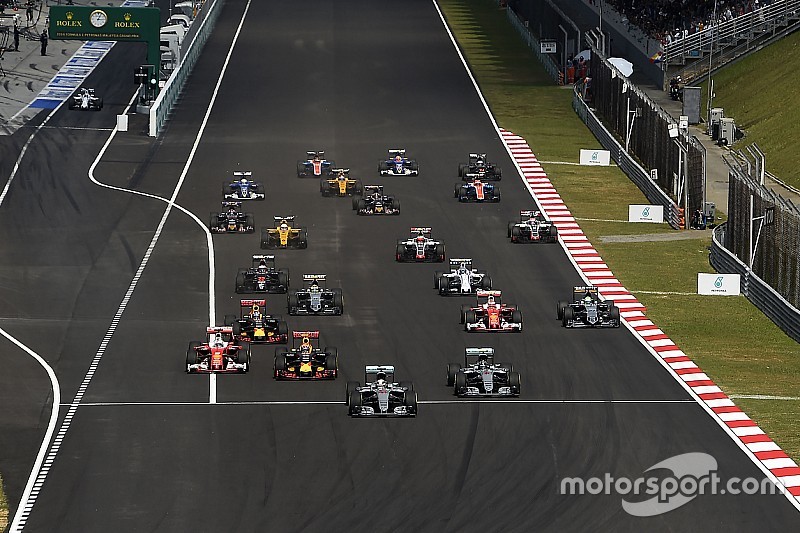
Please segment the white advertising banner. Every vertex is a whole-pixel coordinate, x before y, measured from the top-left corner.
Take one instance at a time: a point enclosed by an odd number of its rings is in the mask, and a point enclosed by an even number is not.
[[[664,210],[663,206],[659,205],[629,205],[629,222],[661,223],[664,222],[663,212]]]
[[[725,296],[736,295],[740,295],[740,287],[741,279],[739,274],[718,274],[698,273],[698,278],[697,282],[698,290],[698,294],[703,295],[721,295]]]
[[[580,165],[591,165],[610,166],[610,152],[607,150],[594,150],[580,149]]]

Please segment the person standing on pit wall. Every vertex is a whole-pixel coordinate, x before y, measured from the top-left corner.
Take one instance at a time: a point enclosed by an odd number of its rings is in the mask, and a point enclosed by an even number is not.
[[[28,2],[26,13],[27,22],[30,23],[33,21],[33,4],[30,2]]]
[[[47,33],[47,29],[44,29],[41,34],[40,36],[41,50],[41,55],[43,56],[47,56],[46,52],[48,41]]]
[[[13,33],[14,45],[14,52],[18,52],[19,43],[20,35],[19,29],[17,24],[15,20]]]

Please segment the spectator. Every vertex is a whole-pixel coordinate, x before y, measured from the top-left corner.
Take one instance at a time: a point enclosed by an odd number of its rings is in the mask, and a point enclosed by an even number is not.
[[[47,31],[46,29],[41,32],[40,38],[41,48],[41,54],[42,56],[46,56],[46,51],[48,42]]]
[[[19,29],[15,21],[13,33],[14,45],[14,51],[18,51],[20,35]]]

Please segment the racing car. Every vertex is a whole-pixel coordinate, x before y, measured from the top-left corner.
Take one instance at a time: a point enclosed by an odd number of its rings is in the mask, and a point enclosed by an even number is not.
[[[485,183],[477,178],[471,181],[456,183],[454,187],[454,197],[461,202],[490,202],[495,203],[500,201],[501,195],[499,187],[491,183]]]
[[[460,163],[458,173],[459,177],[466,182],[475,179],[479,179],[482,181],[494,181],[501,180],[502,174],[502,169],[493,163],[488,163],[486,154],[470,153],[468,163]]]
[[[559,301],[557,305],[557,316],[563,327],[620,327],[620,311],[613,300],[600,300],[598,288],[594,286],[574,286],[573,291],[573,302]]]
[[[241,341],[235,341],[232,336],[234,332],[230,326],[224,327],[208,327],[205,332],[210,336],[210,341],[193,341],[189,343],[186,356],[186,373],[247,373],[250,367],[251,351],[249,343]]]
[[[261,249],[287,248],[294,248],[303,249],[307,248],[307,229],[304,227],[292,227],[296,216],[274,216],[275,228],[270,228],[264,227],[261,231]]]
[[[510,221],[508,225],[507,237],[510,237],[512,243],[550,242],[557,242],[557,228],[554,223],[546,218],[540,211],[530,210],[520,211],[520,222]]]
[[[358,215],[400,215],[400,201],[396,197],[384,194],[382,185],[368,185],[363,187],[362,196],[354,196],[352,202],[352,206]]]
[[[234,179],[223,183],[223,197],[226,199],[241,201],[246,200],[261,200],[265,199],[265,194],[264,185],[251,179],[252,175],[252,171],[234,171]]]
[[[276,347],[274,362],[274,379],[279,380],[289,379],[300,380],[306,380],[335,379],[338,374],[338,350],[334,347],[319,348],[319,331],[294,331],[292,335],[293,339],[293,346],[289,351],[284,347]]]
[[[380,175],[385,176],[396,176],[400,175],[407,176],[416,176],[419,172],[419,167],[417,161],[407,158],[405,149],[388,149],[389,158],[379,161],[378,168]]]
[[[334,161],[325,159],[325,151],[306,151],[307,159],[304,161],[297,161],[297,177],[303,177],[314,176],[319,177],[332,175],[332,170],[335,166]]]
[[[521,380],[518,372],[514,372],[511,364],[494,362],[494,348],[465,348],[465,366],[463,367],[459,364],[447,364],[447,385],[454,388],[454,395],[461,397],[519,397]]]
[[[333,171],[333,176],[320,179],[320,192],[323,197],[334,196],[350,196],[362,194],[363,188],[361,181],[349,178],[349,173],[350,169],[338,168]]]
[[[68,105],[69,109],[90,110],[100,111],[103,107],[103,99],[95,95],[95,90],[92,88],[81,87],[71,97]]]
[[[477,294],[477,306],[462,305],[461,316],[465,331],[470,332],[478,331],[493,332],[522,332],[523,318],[521,311],[516,306],[502,303],[501,296],[501,291],[490,290],[492,291],[478,290]]]
[[[240,315],[225,315],[224,320],[225,326],[230,326],[235,340],[240,341],[246,341],[254,344],[277,343],[288,343],[288,325],[279,315],[267,315],[263,313],[266,305],[266,300],[240,300]]]
[[[417,396],[412,382],[394,382],[394,366],[389,365],[365,366],[365,383],[363,387],[359,382],[349,381],[346,385],[346,401],[349,415],[355,417],[415,417],[417,413]]]
[[[242,294],[255,293],[287,293],[290,281],[288,269],[275,269],[275,255],[252,255],[252,266],[249,268],[239,268],[236,279],[236,293]]]
[[[434,271],[434,288],[438,290],[439,294],[443,296],[456,295],[475,295],[478,290],[487,290],[492,288],[492,282],[491,278],[486,271],[474,269],[470,258],[452,258],[449,260],[450,266],[450,272]]]
[[[210,218],[210,222],[209,226],[212,233],[253,233],[255,230],[253,217],[252,213],[245,213],[240,211],[241,202],[222,202],[222,206],[226,210],[223,212],[212,212]]]
[[[403,240],[398,240],[396,247],[396,261],[401,262],[444,262],[445,258],[445,244],[431,238],[431,228],[427,227],[412,227],[410,230],[410,238]]]
[[[290,315],[341,315],[343,311],[343,297],[341,288],[328,288],[325,283],[327,275],[321,274],[304,274],[303,278],[304,282],[303,287],[289,294],[287,298],[288,311]]]

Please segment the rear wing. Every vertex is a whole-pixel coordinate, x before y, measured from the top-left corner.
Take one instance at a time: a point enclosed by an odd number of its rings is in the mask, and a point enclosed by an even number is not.
[[[241,207],[242,203],[241,202],[229,201],[224,201],[226,202],[221,202],[222,206],[225,207]]]
[[[383,194],[384,185],[366,185],[364,186],[363,187],[363,195],[367,195],[371,193],[378,193]]]
[[[598,287],[594,286],[573,286],[573,299],[576,300],[582,299],[587,294],[597,300],[599,300],[599,292]]]
[[[318,157],[323,158],[325,153],[324,151],[307,151],[306,153],[308,158],[311,159]]]
[[[485,355],[487,359],[490,364],[494,362],[494,348],[487,347],[485,348],[465,348],[465,363],[469,365],[478,361],[481,355]]]
[[[266,300],[262,299],[261,300],[247,299],[241,299],[240,302],[240,307],[244,308],[245,307],[251,307],[254,305],[262,306],[260,307],[263,308],[266,306]]]
[[[206,327],[206,334],[214,334],[218,333],[227,334],[232,334],[233,330],[231,326],[216,326],[212,327]]]
[[[234,177],[243,178],[241,177],[248,178],[248,179],[252,177],[252,171],[234,171],[233,173]]]
[[[304,274],[303,277],[304,280],[325,280],[326,278],[326,274]]]
[[[273,216],[274,221],[278,223],[287,222],[292,222],[296,219],[294,215],[291,216]]]
[[[350,170],[350,168],[334,168],[336,169],[331,169],[333,173],[342,173],[349,174]]]
[[[293,331],[293,339],[299,339],[304,338],[319,339],[320,333],[319,331]]]
[[[392,365],[369,365],[365,367],[365,382],[370,382],[369,376],[376,376],[379,372],[383,372],[387,374],[389,378],[388,381],[393,381],[394,377],[394,373],[395,367]]]
[[[388,154],[392,156],[401,155],[405,155],[406,151],[405,149],[388,149]]]
[[[487,303],[489,296],[494,297],[495,303],[501,303],[501,291],[497,290],[476,290],[477,301],[480,306],[484,303]]]
[[[476,159],[480,158],[485,160],[486,159],[486,155],[485,153],[479,154],[481,153],[470,153],[469,156],[472,159]]]
[[[431,232],[432,231],[430,227],[410,227],[410,232],[412,236],[417,233],[422,233],[422,234],[430,236]]]
[[[451,269],[458,269],[462,263],[466,263],[466,268],[472,270],[472,258],[450,258],[449,262]]]
[[[252,256],[252,263],[253,267],[257,267],[262,261],[269,267],[275,268],[275,255],[266,255],[256,254]]]

